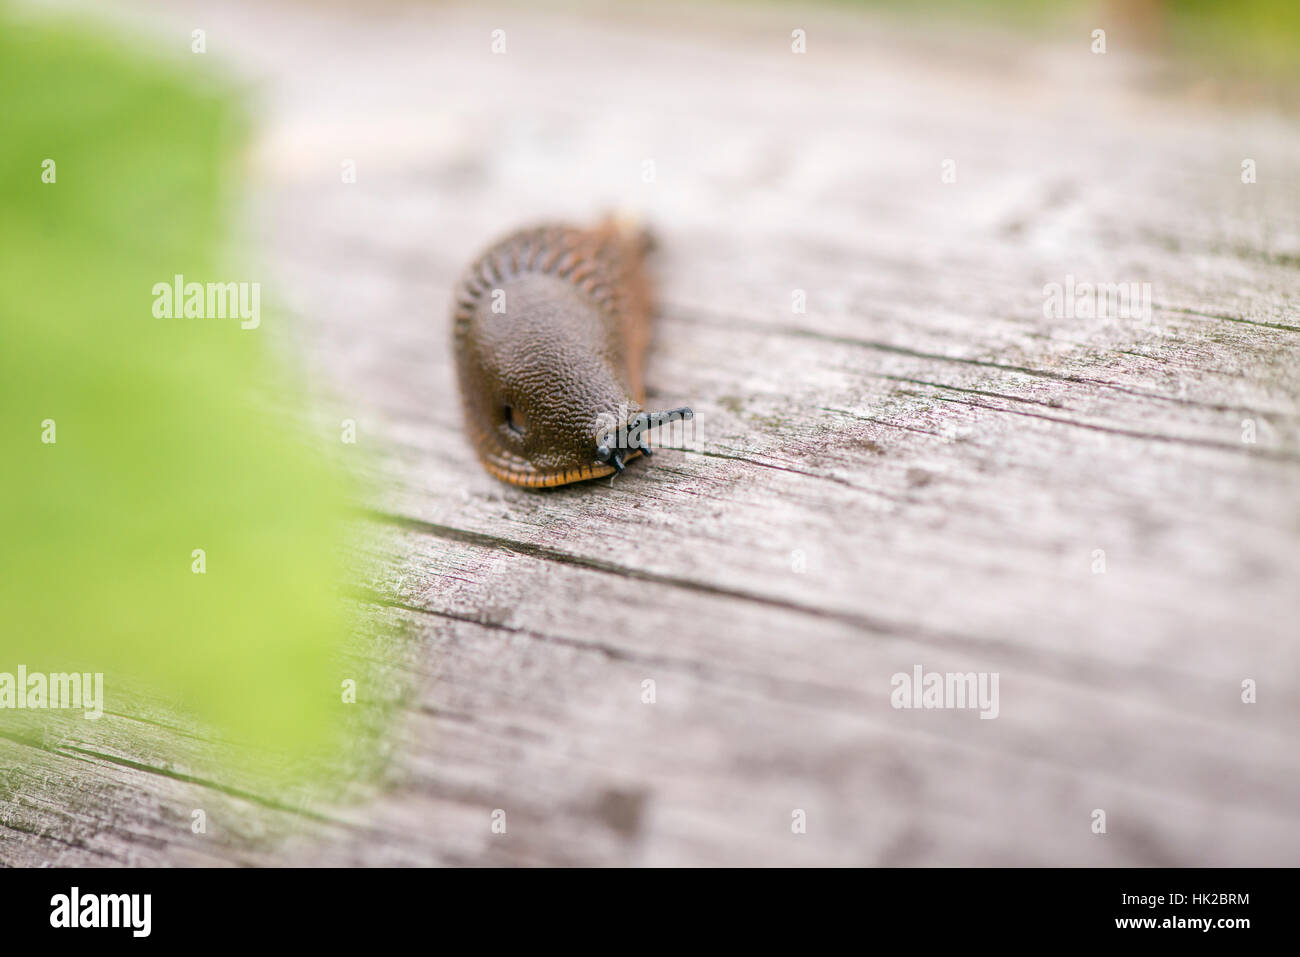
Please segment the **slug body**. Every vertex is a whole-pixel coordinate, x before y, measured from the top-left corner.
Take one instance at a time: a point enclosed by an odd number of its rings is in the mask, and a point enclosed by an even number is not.
[[[642,261],[648,244],[645,234],[606,220],[591,230],[552,224],[516,232],[490,248],[469,268],[457,288],[453,306],[453,344],[467,433],[486,469],[499,479],[520,486],[548,488],[622,472],[624,461],[650,451],[643,433],[663,421],[690,417],[690,410],[644,414],[643,363],[650,336],[650,298]]]

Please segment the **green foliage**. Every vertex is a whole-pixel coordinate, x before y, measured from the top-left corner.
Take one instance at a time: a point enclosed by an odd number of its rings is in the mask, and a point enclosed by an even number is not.
[[[253,745],[247,753],[309,754],[336,744],[342,723],[340,650],[347,624],[338,600],[342,484],[286,399],[300,394],[272,348],[269,310],[258,329],[241,329],[239,319],[155,318],[153,287],[179,273],[194,281],[260,281],[257,271],[224,262],[230,184],[236,182],[244,126],[237,108],[212,82],[190,78],[187,60],[162,64],[84,29],[11,22],[0,11],[0,89],[6,90],[0,170],[0,670],[103,672],[107,711],[128,687],[173,700],[226,737]],[[42,182],[44,160],[55,160],[55,183]],[[206,574],[193,572],[195,549],[206,553]],[[54,420],[55,443],[42,442],[45,420]]]
[[[950,21],[996,23],[1018,29],[1047,30],[1058,36],[1063,24],[1068,29],[1101,27],[1107,29],[1112,43],[1124,44],[1126,31],[1133,25],[1144,43],[1148,41],[1211,72],[1277,78],[1290,77],[1300,69],[1300,4],[1293,0],[1148,0],[1131,3],[1117,0],[871,0],[829,0],[836,5],[896,13],[910,17],[914,24],[940,17]],[[826,0],[800,0],[813,6]]]
[[[1177,49],[1192,54],[1207,63],[1223,63],[1256,73],[1295,74],[1300,67],[1300,5],[1293,0],[1244,0],[1228,3],[1217,0],[1169,0],[1169,28],[1172,41]]]

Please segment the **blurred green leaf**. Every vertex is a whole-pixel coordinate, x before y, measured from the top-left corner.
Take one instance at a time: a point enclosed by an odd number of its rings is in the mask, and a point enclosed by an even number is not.
[[[103,672],[109,711],[116,693],[137,685],[178,702],[221,734],[253,745],[248,753],[308,754],[335,744],[343,724],[339,654],[347,629],[337,594],[344,489],[289,399],[301,394],[271,347],[270,288],[263,294],[261,329],[241,329],[239,319],[154,318],[152,288],[178,274],[198,282],[262,281],[221,258],[227,240],[227,187],[236,182],[245,126],[236,104],[210,81],[191,80],[184,60],[163,64],[91,30],[5,20],[0,13],[0,90],[5,91],[0,174],[0,581],[0,670]],[[196,548],[205,551],[206,574],[192,571]],[[41,181],[46,159],[54,160],[55,183]],[[42,442],[45,420],[55,422],[55,443]]]

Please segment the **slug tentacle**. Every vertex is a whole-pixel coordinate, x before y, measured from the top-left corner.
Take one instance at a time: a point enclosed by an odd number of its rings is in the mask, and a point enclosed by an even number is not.
[[[550,224],[516,232],[489,249],[468,268],[453,297],[453,342],[467,430],[481,461],[491,474],[513,484],[534,487],[561,485],[622,472],[630,459],[651,452],[645,433],[661,424],[692,416],[689,408],[645,413],[642,371],[649,338],[650,298],[642,262],[649,243],[645,232],[608,219],[591,230]],[[617,432],[599,429],[601,422],[622,422]]]

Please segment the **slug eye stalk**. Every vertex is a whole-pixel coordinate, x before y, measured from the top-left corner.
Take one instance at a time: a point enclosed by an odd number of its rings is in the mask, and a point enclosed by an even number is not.
[[[597,461],[612,463],[619,472],[623,472],[622,449],[635,449],[648,456],[653,454],[646,437],[649,430],[669,423],[693,418],[693,410],[687,406],[658,412],[641,412],[629,419],[624,428],[617,431],[604,434],[599,438],[596,453]]]

